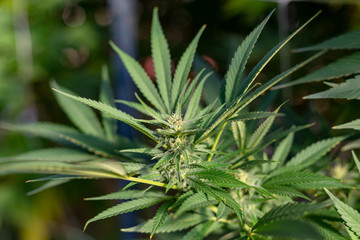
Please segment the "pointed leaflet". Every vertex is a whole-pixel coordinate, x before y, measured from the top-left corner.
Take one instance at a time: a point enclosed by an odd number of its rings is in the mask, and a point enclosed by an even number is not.
[[[257,146],[263,139],[270,129],[281,106],[274,111],[275,115],[268,117],[256,130],[250,137],[247,143],[247,148],[252,148]]]
[[[309,58],[301,63],[282,73],[273,78],[249,94],[243,99],[242,100],[243,94],[235,101],[233,105],[225,110],[222,107],[221,111],[221,115],[213,120],[212,124],[208,124],[206,130],[199,136],[196,139],[195,145],[201,142],[208,137],[217,126],[228,118],[234,116],[258,97],[272,87],[283,79],[299,69],[310,62],[317,58],[323,54],[323,52],[320,52]]]
[[[355,30],[357,31],[350,32],[333,38],[317,44],[312,46],[307,47],[294,50],[297,52],[308,51],[318,50],[329,49],[333,50],[338,49],[360,49],[360,30]]]
[[[312,199],[302,193],[298,190],[292,187],[281,185],[283,186],[275,186],[265,188],[270,192],[270,193],[281,196],[294,197],[298,197],[303,198],[309,201],[312,201]]]
[[[117,172],[113,172],[101,166],[97,166],[89,164],[73,164],[61,162],[39,161],[29,161],[27,162],[5,163],[6,164],[0,163],[0,176],[12,174],[23,173],[31,173],[54,174],[79,175],[79,176],[99,178],[121,178]]]
[[[263,112],[260,111],[256,112],[250,112],[240,113],[238,114],[234,117],[228,120],[231,121],[242,121],[253,120],[265,118],[272,116],[283,116],[283,114],[281,114],[274,112]]]
[[[334,203],[336,208],[338,212],[341,216],[345,223],[345,224],[349,229],[350,230],[358,236],[356,237],[360,237],[360,213],[341,201],[325,188],[326,193],[327,193]]]
[[[358,75],[354,77],[356,78],[351,79],[339,84],[334,84],[331,89],[321,92],[309,95],[304,97],[306,99],[314,99],[333,98],[338,99],[338,98],[351,100],[352,99],[360,99],[360,75]]]
[[[323,81],[324,80],[330,80],[348,76],[354,74],[360,73],[360,51],[355,53],[341,58],[336,61],[329,64],[305,76],[287,83],[279,85],[273,88],[276,89],[283,88],[300,84]]]
[[[310,218],[306,218],[307,222],[308,223],[318,232],[322,235],[323,238],[321,239],[332,240],[346,240],[346,238],[339,233],[338,229],[335,228],[331,225],[330,224],[319,219],[314,218],[308,217]],[[356,237],[355,240],[357,239]]]
[[[304,165],[308,166],[308,163],[312,163],[316,160],[317,160],[346,138],[347,137],[333,137],[335,138],[331,138],[319,141],[310,145],[297,154],[286,163],[286,166]]]
[[[284,205],[283,205],[273,208],[258,220],[256,224],[252,227],[252,231],[271,222],[276,221],[283,219],[297,219],[303,216],[308,213],[312,213],[313,211],[318,210],[324,208],[328,206],[328,203],[310,203],[312,204],[304,203],[288,203]]]
[[[207,79],[211,74],[212,73],[208,73],[202,80],[197,87],[194,92],[189,102],[188,108],[186,109],[186,113],[184,117],[184,121],[194,118],[199,107],[199,104],[204,84]]]
[[[227,206],[222,202],[220,202],[218,206],[216,218],[216,220],[218,220],[222,218],[226,218],[228,215],[232,213],[232,209]]]
[[[117,192],[116,192],[97,197],[86,198],[83,200],[117,200],[142,198],[153,197],[165,197],[167,196],[163,193],[158,191],[157,192],[153,191],[135,190],[122,190]]]
[[[64,125],[47,122],[25,123],[27,124],[16,124],[6,123],[2,122],[0,126],[2,128],[8,130],[22,133],[26,134],[30,134],[53,140],[53,141],[57,141],[61,142],[65,141],[61,138],[61,135],[66,135],[70,133],[80,133],[75,129],[71,127]]]
[[[258,238],[261,239],[297,239],[301,240],[308,239],[323,239],[321,235],[311,225],[305,221],[288,219],[284,220],[281,219],[276,221],[268,223],[267,225],[263,225],[256,229],[256,236],[265,236],[268,238]],[[325,239],[328,240],[330,239]]]
[[[190,97],[201,76],[205,69],[203,69],[203,70],[199,72],[191,82],[190,84],[183,86],[178,102],[183,106],[186,104]]]
[[[93,100],[75,96],[65,93],[62,92],[58,90],[54,89],[56,91],[68,97],[78,101],[86,104],[98,110],[107,114],[112,117],[121,121],[133,127],[152,139],[156,139],[151,130],[147,129],[146,127],[139,123],[136,119],[129,115],[115,108],[101,102],[98,102]]]
[[[102,68],[102,78],[100,92],[99,101],[109,105],[115,108],[113,91],[112,89],[109,77],[108,69],[105,65]],[[116,137],[116,120],[108,117],[106,113],[102,113],[102,122],[104,127],[105,133],[109,140],[114,140]]]
[[[169,213],[168,209],[173,202],[172,201],[168,201],[161,205],[156,213],[156,214],[153,219],[154,219],[153,226],[150,237],[150,240],[159,228],[164,222]]]
[[[56,92],[55,91],[55,96],[57,101],[61,107],[73,124],[83,132],[89,134],[97,136],[103,136],[104,134],[103,130],[99,121],[92,109],[82,103],[77,102],[62,95]],[[60,91],[67,92],[73,95],[73,93],[66,89],[60,86],[54,81],[51,82],[51,87],[59,89]]]
[[[211,187],[211,186],[197,179],[188,177],[188,180],[190,180],[190,185],[194,188],[199,192],[202,192],[217,199],[218,200],[224,201],[224,203],[234,211],[241,223],[242,225],[243,219],[243,215],[241,207],[239,205],[230,194],[226,191],[220,188]]]
[[[234,138],[236,141],[236,142],[238,149],[244,149],[244,148],[246,144],[246,124],[242,121],[231,122],[232,131]]]
[[[211,227],[214,222],[212,221],[208,221],[208,222],[200,224],[195,227],[185,235],[182,239],[183,240],[202,240],[205,238],[209,231]]]
[[[179,216],[185,212],[197,209],[200,209],[205,207],[214,205],[218,203],[218,199],[217,201],[214,197],[209,196],[208,198],[204,193],[200,192],[199,193],[195,193],[195,194],[187,198],[175,213],[175,216]]]
[[[158,85],[161,96],[164,101],[166,107],[169,113],[171,110],[171,104],[169,95],[171,87],[171,59],[167,41],[162,30],[161,26],[159,22],[158,14],[158,10],[156,7],[153,12],[152,24],[151,31],[151,45],[152,55],[156,76],[156,81]]]
[[[293,157],[286,163],[284,167],[278,169],[271,173],[270,176],[276,176],[276,175],[290,171],[297,171],[305,168],[309,166],[318,160],[324,155],[328,152],[340,142],[347,137],[334,137],[336,138],[331,138],[319,141],[307,147],[301,151]]]
[[[341,149],[343,151],[351,150],[353,149],[360,148],[360,139],[355,139],[357,140],[351,141],[343,146]]]
[[[165,113],[165,107],[155,86],[149,77],[144,70],[137,61],[136,61],[130,56],[117,47],[113,42],[110,42],[111,47],[115,50],[121,59],[137,87],[140,91],[153,106],[161,112]]]
[[[316,14],[311,18],[304,24],[294,32],[285,39],[279,43],[268,52],[258,63],[252,70],[246,78],[242,83],[240,90],[239,88],[239,94],[237,95],[241,94],[247,90],[256,78],[258,75],[267,64],[275,55],[275,54],[279,52],[281,48],[285,45],[299,32],[315,18],[320,12]]]
[[[257,40],[265,25],[274,11],[272,11],[263,21],[262,23],[249,34],[237,49],[235,53],[225,77],[225,103],[231,103],[235,96],[238,92],[240,85],[240,80],[242,79],[246,64],[257,41]]]
[[[199,178],[200,179],[205,179],[208,181],[205,183],[209,183],[216,186],[221,187],[242,188],[249,188],[250,186],[240,181],[231,175],[223,171],[215,169],[207,169],[205,170],[199,171],[191,173],[188,173],[189,176],[195,176]]]
[[[205,69],[205,74],[211,72],[213,73],[209,79],[205,84],[204,89],[203,98],[205,105],[209,105],[213,104],[214,100],[214,96],[218,96],[221,88],[221,80],[222,80],[220,76],[211,64],[205,60],[204,56],[202,56],[196,55],[195,58],[193,68],[196,73],[198,73]]]
[[[121,203],[106,210],[100,213],[96,216],[86,222],[84,229],[85,230],[88,225],[93,222],[115,216],[125,213],[150,207],[151,206],[155,205],[165,200],[165,198],[162,198],[152,197],[150,198],[141,198]]]
[[[350,122],[336,126],[332,127],[335,129],[349,129],[360,130],[360,119],[356,119],[358,120],[354,120]]]
[[[30,161],[34,160],[39,161],[51,161],[72,162],[76,162],[90,160],[97,158],[97,156],[84,152],[73,149],[67,148],[48,148],[46,149],[41,149],[28,152],[13,156],[0,158],[0,162],[11,161],[11,162],[18,161]]]
[[[193,213],[189,214],[184,214],[179,217],[175,219],[173,215],[169,215],[162,226],[160,226],[156,233],[167,233],[171,232],[180,231],[196,225],[208,219],[206,218],[208,217]],[[132,227],[131,228],[121,229],[121,231],[126,232],[134,232],[147,233],[151,233],[153,224],[153,220],[150,220],[142,224]]]
[[[286,186],[293,187],[297,189],[321,189],[324,187],[348,187],[337,179],[321,175],[313,172],[307,171],[289,171],[271,178],[265,181],[262,185],[264,188],[268,188],[280,186]]]
[[[181,88],[186,85],[187,78],[191,68],[195,53],[197,46],[199,40],[201,35],[205,28],[205,26],[203,26],[199,31],[184,53],[183,54],[176,68],[173,80],[173,83],[171,91],[172,108],[175,109],[177,105],[177,101],[179,96],[181,92]]]
[[[275,150],[275,151],[272,157],[272,160],[275,161],[279,162],[282,165],[285,161],[289,153],[292,146],[293,141],[294,137],[294,133],[290,133],[278,146]]]
[[[354,159],[356,165],[360,173],[360,162],[354,151],[352,151],[352,155]]]
[[[68,182],[71,180],[69,179],[61,179],[59,180],[51,180],[47,182],[41,186],[27,193],[28,196],[31,196],[48,189],[51,188],[55,187]]]

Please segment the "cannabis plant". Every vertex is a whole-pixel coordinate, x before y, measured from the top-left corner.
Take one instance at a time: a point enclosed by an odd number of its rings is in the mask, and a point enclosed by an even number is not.
[[[167,41],[160,25],[156,8],[153,13],[151,33],[151,48],[156,76],[155,84],[149,77],[139,63],[111,42],[111,46],[118,54],[139,90],[135,95],[138,101],[115,100],[121,104],[127,105],[142,114],[142,118],[133,117],[115,107],[108,77],[104,69],[99,101],[79,97],[53,82],[52,86],[59,104],[76,128],[52,123],[37,123],[21,125],[2,124],[2,128],[25,133],[29,133],[57,141],[66,147],[38,150],[1,160],[0,175],[19,173],[46,173],[51,175],[29,181],[46,181],[36,192],[79,178],[105,178],[122,179],[130,182],[122,190],[102,196],[89,198],[85,200],[126,200],[98,214],[86,223],[84,229],[91,223],[121,214],[151,207],[157,209],[153,218],[144,220],[142,224],[121,231],[146,233],[152,237],[156,234],[182,232],[175,237],[183,239],[266,239],[274,237],[284,238],[345,239],[329,221],[339,221],[327,207],[331,202],[325,201],[323,189],[353,187],[339,180],[317,173],[314,164],[346,137],[336,137],[322,140],[305,147],[295,155],[290,154],[295,133],[312,125],[294,126],[288,129],[273,129],[275,118],[282,116],[280,112],[281,106],[269,112],[251,110],[251,104],[283,79],[324,53],[320,51],[312,57],[260,85],[254,82],[258,75],[279,50],[309,23],[312,19],[274,47],[249,71],[245,70],[248,59],[271,13],[245,38],[236,51],[217,95],[212,97],[213,101],[207,105],[201,101],[205,82],[212,77],[207,68],[200,71],[192,78],[189,74],[191,70],[198,43],[205,26],[201,28],[181,57],[173,74],[171,70],[171,58]],[[140,142],[129,140],[116,134],[117,120],[129,125],[143,134],[146,139]],[[91,108],[98,109],[101,113],[100,121]],[[274,154],[270,155],[264,150],[274,148]]]
[[[318,93],[316,93],[303,97],[306,99],[335,99],[360,100],[360,75],[355,75],[360,72],[359,64],[360,60],[359,56],[360,52],[356,52],[349,55],[347,55],[323,68],[315,71],[306,76],[289,83],[278,86],[278,88],[319,81],[339,79],[350,75],[354,75],[353,77],[342,82],[338,83],[330,82],[325,83],[332,88]],[[315,45],[297,50],[298,51],[310,51],[319,50],[326,51],[346,49],[353,49],[357,50],[360,49],[360,31],[358,30],[334,38]],[[359,239],[360,235],[360,213],[348,205],[342,202],[328,190],[325,189],[327,193],[332,200],[346,227],[347,232],[352,240]],[[360,119],[359,119],[333,127],[335,129],[351,129],[356,137],[358,135],[360,128]],[[356,139],[342,147],[343,151],[360,148],[360,140]],[[352,151],[352,156],[356,166],[360,173],[360,162],[354,151]],[[357,172],[356,177],[357,181],[359,175]],[[359,191],[355,189],[354,191]]]

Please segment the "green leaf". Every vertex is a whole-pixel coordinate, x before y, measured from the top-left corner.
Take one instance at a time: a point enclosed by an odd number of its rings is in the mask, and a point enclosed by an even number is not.
[[[120,49],[112,42],[110,42],[111,47],[115,50],[121,59],[135,84],[140,91],[151,104],[157,109],[163,113],[165,113],[165,107],[155,86],[144,70],[137,61]]]
[[[357,235],[357,237],[360,237],[360,213],[341,201],[325,188],[326,193],[327,193],[334,203],[336,208],[338,212],[341,216],[345,224],[349,229],[351,231]]]
[[[206,106],[210,105],[214,103],[214,96],[218,96],[221,88],[221,83],[222,79],[216,71],[209,62],[208,62],[202,57],[196,54],[193,68],[196,73],[199,74],[200,72],[204,70],[205,75],[211,72],[212,74],[206,82],[204,86],[203,99],[203,100]]]
[[[86,104],[98,110],[107,114],[112,117],[121,121],[133,127],[152,139],[155,140],[155,136],[153,135],[152,131],[147,128],[141,124],[136,119],[125,113],[117,109],[106,104],[89,99],[84,98],[75,96],[65,93],[62,92],[58,90],[54,89],[56,91],[68,97],[78,101]]]
[[[318,50],[329,49],[333,50],[342,49],[360,49],[360,30],[355,30],[357,31],[350,32],[330,39],[320,43],[307,47],[294,50],[297,52],[309,51]]]
[[[220,202],[218,206],[216,218],[216,220],[218,220],[222,218],[225,218],[232,213],[232,209],[227,206],[222,202]]]
[[[350,122],[336,126],[332,127],[335,129],[349,129],[360,130],[360,119],[356,119],[358,120],[354,120]]]
[[[310,203],[312,204],[304,203],[287,203],[287,204],[279,206],[273,208],[258,220],[256,224],[252,227],[252,231],[253,231],[262,226],[265,226],[270,223],[276,221],[288,219],[297,219],[302,217],[308,213],[312,213],[313,211],[318,210],[324,208],[329,205],[327,204],[329,203]]]
[[[158,149],[148,148],[136,148],[132,149],[124,149],[119,151],[122,152],[127,153],[125,152],[134,153],[140,153],[152,155],[158,154],[162,153],[162,151]]]
[[[352,151],[352,155],[356,165],[360,173],[360,162],[354,151]]]
[[[160,226],[156,233],[167,233],[171,232],[180,231],[196,225],[206,220],[206,217],[198,214],[190,213],[192,214],[188,214],[184,214],[179,217],[175,219],[173,215],[169,215],[162,226]],[[122,229],[120,231],[127,232],[151,233],[154,219],[153,221],[153,219],[134,227]]]
[[[206,69],[202,69],[189,84],[182,87],[181,95],[179,97],[179,103],[181,103],[181,107],[182,107],[187,103],[190,98],[193,91],[198,83],[199,80],[205,70]]]
[[[306,218],[307,222],[308,223],[318,232],[322,235],[322,239],[331,240],[346,240],[346,238],[339,233],[338,229],[336,229],[329,224],[323,221],[319,220],[317,221],[310,218]]]
[[[64,141],[64,139],[60,137],[62,136],[60,135],[65,135],[69,133],[78,133],[78,130],[75,129],[71,127],[59,124],[44,122],[31,123],[23,124],[16,124],[6,123],[2,122],[0,126],[1,128],[12,131],[19,132],[25,134],[30,134],[34,135],[57,141]]]
[[[281,116],[285,116],[282,114],[280,114],[276,112],[265,112],[257,111],[259,112],[254,112],[240,113],[238,114],[234,117],[228,120],[231,121],[243,121],[260,119],[269,117],[274,116],[276,117]]]
[[[185,235],[182,239],[183,240],[201,240],[205,238],[209,230],[214,222],[212,221],[208,221],[208,222],[200,224],[195,227]]]
[[[282,166],[284,163],[291,149],[294,137],[294,133],[290,133],[277,147],[272,157],[272,163],[267,163],[269,164],[264,165],[264,169],[266,173],[270,172]]]
[[[272,157],[273,162],[274,161],[278,161],[281,166],[285,161],[289,153],[290,152],[294,137],[294,133],[290,133],[278,146],[275,151]]]
[[[155,205],[165,200],[165,198],[151,197],[152,198],[146,197],[148,198],[140,198],[121,203],[106,210],[100,213],[86,222],[84,229],[85,230],[90,223],[103,219],[104,219],[115,216],[125,213],[150,207],[151,206]]]
[[[331,138],[319,141],[307,147],[296,155],[286,163],[286,166],[303,165],[308,165],[309,162],[313,163],[315,158],[315,160],[317,160],[329,151],[334,147],[340,142],[344,140],[347,137],[334,137],[336,138]]]
[[[279,43],[274,47],[261,59],[244,80],[241,88],[239,94],[245,93],[262,70],[268,63],[282,48],[284,46],[298,33],[316,17],[320,12],[319,12],[316,14],[300,27],[290,35]]]
[[[274,11],[272,11],[262,22],[259,26],[254,29],[245,39],[237,49],[235,53],[225,77],[225,103],[231,103],[235,96],[237,96],[241,84],[240,82],[243,77],[246,64],[250,56],[259,36],[261,33],[265,25]]]
[[[307,171],[289,171],[271,178],[265,181],[262,186],[265,188],[270,188],[276,186],[291,186],[298,189],[320,189],[324,187],[324,186],[329,187],[342,187],[347,187],[347,185],[341,183],[341,180],[336,179],[311,172]]]
[[[188,177],[187,179],[191,180],[190,181],[190,185],[197,190],[197,191],[202,192],[217,199],[217,200],[222,201],[234,211],[241,223],[242,223],[243,219],[243,215],[241,207],[239,205],[228,192],[220,188],[216,188],[212,187],[205,183],[199,180]]]
[[[247,148],[253,148],[257,146],[258,146],[270,129],[281,106],[274,111],[275,115],[268,117],[256,130],[250,137],[248,141],[247,142]]]
[[[342,151],[346,151],[358,148],[360,148],[360,139],[356,139],[356,140],[351,141],[343,146],[341,149]]]
[[[211,197],[207,197],[204,193],[200,192],[199,193],[195,193],[195,194],[187,198],[182,204],[176,212],[175,215],[176,217],[179,216],[185,212],[190,211],[196,209],[200,209],[205,207],[214,205],[218,203],[218,200],[210,196]]]
[[[312,201],[312,199],[292,187],[284,186],[272,186],[266,188],[269,192],[276,195],[292,197],[298,197],[306,199],[310,201]]]
[[[68,182],[71,180],[67,179],[60,179],[58,180],[51,180],[47,182],[41,186],[27,193],[28,196],[31,196],[48,189],[51,188],[55,187]]]
[[[203,77],[203,78],[195,90],[189,102],[189,104],[185,114],[184,119],[185,121],[191,119],[195,116],[197,111],[199,107],[199,104],[204,84],[207,79],[211,74],[212,73],[208,73],[207,75]]]
[[[108,70],[106,66],[102,66],[102,79],[101,83],[99,101],[109,105],[113,107],[115,107],[114,100],[114,96],[109,77]],[[107,114],[106,113],[102,113],[102,121],[106,135],[109,140],[114,140],[116,139],[116,135],[117,125],[116,120],[112,118],[109,118]]]
[[[324,53],[322,52],[316,54],[310,58],[288,70],[278,75],[267,82],[248,95],[242,100],[243,96],[241,96],[235,101],[234,105],[219,113],[220,117],[216,118],[213,118],[214,120],[210,126],[206,127],[206,131],[204,131],[201,135],[196,138],[195,145],[201,142],[208,137],[217,126],[228,118],[236,114],[258,97],[276,84],[283,79],[310,62]]]
[[[162,98],[169,113],[170,113],[171,109],[171,100],[169,95],[171,87],[171,58],[168,46],[168,44],[161,27],[158,16],[158,9],[154,8],[152,20],[151,35],[151,48],[154,65],[156,75],[156,79],[159,89]]]
[[[360,73],[360,52],[353,53],[354,54],[341,58],[336,61],[325,66],[305,76],[287,83],[273,87],[276,89],[283,88],[306,83],[323,81],[324,80],[330,80],[348,76],[353,74]]]
[[[181,92],[181,88],[186,85],[187,78],[191,68],[195,53],[197,46],[199,40],[201,35],[205,28],[205,26],[203,26],[199,31],[184,53],[183,54],[176,68],[173,80],[173,83],[171,91],[172,108],[175,109],[177,105],[177,101]]]
[[[263,225],[256,230],[256,233],[265,236],[269,236],[273,237],[272,239],[282,238],[299,239],[303,240],[304,239],[322,239],[322,236],[308,223],[302,221],[296,220],[278,220],[280,221],[271,222],[267,225]]]
[[[175,154],[171,153],[167,153],[163,156],[162,156],[154,166],[151,171],[154,171],[166,163],[176,158],[178,156]]]
[[[321,92],[309,95],[303,98],[308,99],[314,99],[331,98],[335,98],[335,99],[339,98],[348,99],[348,100],[353,99],[360,99],[360,75],[356,76],[354,77],[356,78],[351,79],[339,84],[334,84],[331,89]]]
[[[164,222],[169,213],[168,209],[173,202],[172,201],[168,201],[160,206],[153,219],[154,219],[153,226],[150,237],[150,240],[162,224],[164,224]]]
[[[247,134],[246,129],[246,124],[242,121],[238,121],[234,122],[231,122],[231,127],[234,138],[236,141],[236,142],[238,149],[244,149],[244,148],[246,145]]]
[[[57,101],[67,116],[76,127],[80,129],[84,133],[96,136],[104,136],[104,132],[98,119],[92,109],[85,105],[76,101],[70,99],[62,95],[55,91],[55,96]],[[51,82],[51,87],[58,89],[63,92],[67,92],[70,94],[75,95],[70,91],[60,86],[54,81]]]
[[[35,123],[19,125],[15,125],[7,123],[0,126],[4,128],[10,130],[27,134],[31,134],[43,137],[65,144],[75,145],[94,153],[95,154],[102,157],[111,157],[120,156],[127,160],[127,157],[114,150],[124,147],[126,148],[130,142],[123,139],[117,143],[111,142],[105,139],[90,135],[83,134],[72,128],[58,124],[48,123],[38,122],[40,123]],[[131,143],[132,145],[135,143]]]
[[[181,205],[187,198],[195,194],[194,193],[194,192],[190,190],[190,191],[184,193],[178,197],[177,198],[176,202],[169,208],[171,209],[175,209]]]
[[[83,200],[119,200],[128,199],[145,198],[150,197],[148,198],[159,197],[166,197],[166,195],[162,192],[158,191],[154,191],[134,190],[122,190],[117,192],[116,192],[97,197],[86,198]]]
[[[207,180],[206,184],[207,183],[220,187],[242,188],[250,188],[250,186],[236,179],[236,178],[229,174],[223,171],[215,169],[207,169],[207,170],[192,172],[188,173],[189,176],[195,176],[200,179],[205,179]]]
[[[91,160],[98,158],[97,156],[84,152],[73,149],[65,148],[50,148],[46,149],[41,149],[28,152],[13,156],[9,157],[4,157],[0,158],[0,162],[29,161],[50,161],[71,162],[75,162]]]
[[[0,164],[0,176],[19,173],[38,173],[53,174],[57,174],[78,175],[86,177],[103,178],[119,178],[117,174],[112,172],[107,169],[102,169],[101,166],[93,166],[95,165],[88,166],[84,164],[72,164],[61,162],[39,161],[30,161],[28,162],[20,162],[12,163]]]
[[[334,137],[336,138],[331,138],[319,141],[307,147],[301,151],[288,161],[284,167],[278,169],[271,173],[271,176],[273,176],[290,171],[297,171],[305,168],[309,166],[318,160],[324,155],[328,152],[340,142],[346,138],[347,137]]]

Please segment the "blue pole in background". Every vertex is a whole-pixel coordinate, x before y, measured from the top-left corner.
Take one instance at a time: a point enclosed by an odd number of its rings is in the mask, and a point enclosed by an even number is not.
[[[137,14],[136,10],[137,2],[136,0],[109,0],[108,3],[112,18],[112,22],[110,28],[110,38],[118,47],[134,58],[136,54],[137,26]],[[135,87],[129,75],[119,57],[112,51],[111,59],[112,71],[115,82],[115,98],[126,100],[135,100],[134,92],[136,91]],[[118,221],[122,228],[131,227],[136,225],[136,215],[133,213],[121,214]],[[123,123],[119,123],[118,128],[118,133],[132,140],[134,137],[135,131],[130,126]],[[128,240],[135,239],[136,234],[132,233],[121,233],[118,239],[124,239]],[[131,116],[135,114],[131,108],[121,105],[123,106],[118,106],[121,110],[130,114]],[[124,182],[119,182],[118,187],[120,188],[124,187]]]

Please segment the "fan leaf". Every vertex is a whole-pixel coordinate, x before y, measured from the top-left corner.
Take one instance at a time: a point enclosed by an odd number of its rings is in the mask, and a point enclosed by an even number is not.
[[[169,113],[171,110],[171,105],[169,93],[171,88],[171,58],[169,50],[167,41],[162,30],[159,20],[158,14],[158,10],[156,7],[153,12],[151,32],[151,48],[157,82],[161,96]]]
[[[125,213],[150,207],[151,206],[155,205],[165,200],[165,198],[151,197],[152,198],[146,197],[148,198],[140,198],[121,203],[106,210],[100,213],[91,219],[87,221],[84,227],[84,231],[90,223],[103,219],[104,219],[115,216]]]

